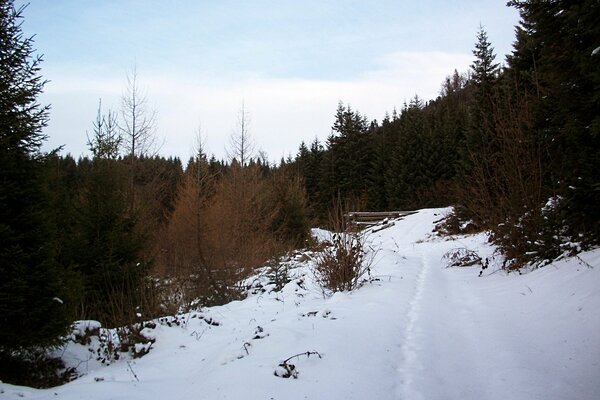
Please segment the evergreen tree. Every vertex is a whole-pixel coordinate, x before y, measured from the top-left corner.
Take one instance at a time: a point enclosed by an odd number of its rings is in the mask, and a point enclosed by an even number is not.
[[[344,199],[355,201],[363,198],[360,205],[365,206],[367,190],[367,177],[370,164],[370,148],[368,138],[368,126],[366,118],[359,113],[340,103],[337,110],[335,119],[332,129],[333,133],[328,140],[328,147],[335,161],[330,170],[334,172],[336,177],[332,182],[334,189],[330,201],[339,195]]]
[[[393,149],[388,170],[386,176],[386,188],[390,205],[395,208],[411,208],[418,204],[416,200],[416,191],[426,184],[426,168],[423,164],[425,156],[425,122],[424,105],[420,97],[414,96],[409,105],[405,104],[400,117],[396,125],[396,143]]]
[[[459,162],[460,192],[462,196],[459,200],[461,208],[468,209],[469,217],[480,223],[491,223],[489,216],[485,216],[486,211],[495,211],[493,207],[472,204],[473,199],[495,199],[499,189],[493,185],[494,180],[493,175],[498,171],[494,164],[498,156],[498,141],[495,135],[492,121],[495,112],[498,116],[497,101],[499,90],[499,76],[500,72],[498,64],[494,62],[495,58],[494,50],[489,41],[485,30],[481,25],[477,34],[477,38],[473,52],[475,58],[471,66],[471,77],[469,83],[470,92],[467,116],[468,125],[465,131],[464,144],[459,150],[461,154]]]
[[[271,187],[272,197],[271,201],[274,207],[277,211],[273,218],[272,229],[281,243],[295,247],[302,247],[310,236],[310,221],[307,208],[307,198],[300,179],[296,179],[288,170],[288,168],[281,168],[272,174],[272,183]]]
[[[467,146],[465,158],[470,161],[473,157],[480,159],[483,163],[489,157],[491,150],[490,146],[492,139],[482,127],[490,120],[493,112],[492,98],[493,92],[496,88],[497,81],[499,74],[499,65],[494,63],[495,57],[494,50],[489,41],[486,32],[481,25],[477,34],[477,40],[473,54],[476,57],[471,66],[472,71],[471,78],[471,82],[474,93],[471,106],[470,128],[467,133],[466,144]],[[472,168],[468,164],[466,168]]]
[[[141,255],[146,236],[136,231],[136,217],[128,211],[126,167],[122,161],[100,158],[95,158],[84,175],[84,180],[80,189],[77,220],[77,232],[74,241],[77,247],[71,262],[82,275],[85,286],[85,295],[82,309],[88,318],[97,319],[109,326],[121,326],[135,321],[136,307],[141,306],[141,293],[148,266]]]
[[[546,184],[550,192],[562,198],[561,218],[569,223],[569,235],[592,243],[600,241],[600,181],[597,174],[600,169],[600,56],[597,49],[600,44],[600,3],[595,0],[589,0],[542,2],[530,0],[514,1],[508,3],[519,10],[521,19],[514,51],[508,59],[512,74],[519,84],[530,91],[534,100],[530,106],[534,117],[535,128],[540,132],[538,139],[544,146],[549,158],[546,167]]]
[[[379,127],[376,123],[371,125],[370,130],[372,154],[368,176],[369,208],[373,210],[385,210],[388,204],[385,187],[385,176],[386,172],[389,167],[389,162],[392,148],[390,138],[392,130],[392,122],[387,114]]]
[[[447,78],[442,87],[441,96],[434,106],[434,120],[439,122],[439,140],[442,147],[443,164],[446,170],[444,179],[457,180],[461,180],[464,176],[461,166],[464,164],[465,151],[465,143],[469,126],[468,124],[472,92],[472,85],[468,85],[468,80],[466,75],[461,75],[455,70],[453,74]],[[455,199],[451,193],[450,198]]]
[[[319,168],[319,185],[318,189],[319,197],[319,202],[321,210],[325,214],[330,206],[333,199],[340,195],[339,180],[341,179],[340,164],[342,161],[339,152],[335,146],[335,139],[333,134],[330,134],[327,138],[325,144],[325,149],[321,157]]]
[[[309,205],[314,217],[321,218],[326,218],[326,208],[320,200],[323,197],[320,191],[320,184],[322,177],[320,173],[324,150],[323,146],[316,136],[310,146],[308,157],[303,175],[303,179],[305,186]]]
[[[93,130],[91,138],[88,135],[88,146],[90,150],[95,157],[116,159],[120,152],[123,139],[117,123],[117,115],[110,110],[106,115],[102,114],[101,103],[100,99],[98,108],[97,117],[93,124]]]
[[[13,0],[0,0],[0,327],[0,353],[35,346],[41,346],[56,343],[58,336],[67,329],[65,307],[61,298],[63,286],[59,267],[54,258],[49,219],[44,208],[48,202],[40,178],[41,157],[39,150],[45,137],[41,132],[47,121],[48,107],[40,105],[36,100],[43,90],[44,82],[39,74],[41,58],[32,56],[34,52],[32,39],[23,37],[21,26],[23,8],[15,9]]]
[[[83,298],[83,282],[82,277],[79,273],[74,262],[76,254],[81,251],[78,240],[80,203],[80,192],[83,185],[82,170],[90,168],[83,161],[79,163],[69,155],[62,157],[56,154],[52,154],[44,159],[44,180],[46,184],[48,196],[48,208],[53,211],[49,214],[49,220],[53,229],[55,257],[59,265],[63,266],[63,273],[68,284],[63,299],[68,309],[68,314],[72,320],[78,318],[81,302]]]
[[[481,96],[488,96],[498,77],[499,73],[499,64],[494,62],[495,58],[494,49],[488,39],[487,33],[481,25],[477,34],[477,40],[473,54],[476,57],[471,67],[473,71],[471,78],[474,84],[477,88],[477,92],[481,94]]]

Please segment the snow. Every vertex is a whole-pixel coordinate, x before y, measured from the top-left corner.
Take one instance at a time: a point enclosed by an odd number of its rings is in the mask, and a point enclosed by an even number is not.
[[[309,399],[597,399],[600,395],[600,286],[600,250],[591,251],[521,275],[499,271],[500,260],[484,234],[441,238],[432,233],[433,224],[449,210],[432,208],[407,217],[370,236],[371,246],[377,250],[372,271],[376,280],[352,292],[337,293],[325,299],[313,282],[312,261],[296,261],[290,268],[291,281],[279,291],[250,294],[247,299],[186,314],[180,326],[159,324],[155,329],[146,328],[143,335],[155,339],[148,354],[139,359],[123,358],[108,366],[87,360],[81,345],[70,344],[64,353],[84,358],[65,360],[85,375],[61,387],[39,390],[0,383],[0,399]],[[446,268],[442,258],[450,249],[466,248],[491,261],[485,271],[478,266]],[[321,238],[328,237],[325,231],[317,231]]]
[[[78,321],[75,321],[72,327],[72,333],[77,336],[84,336],[87,332],[91,332],[100,329],[102,325],[99,321],[91,320],[82,320]]]
[[[314,228],[312,229],[311,230],[311,235],[320,241],[330,241],[331,239],[331,234],[329,231],[319,228]]]

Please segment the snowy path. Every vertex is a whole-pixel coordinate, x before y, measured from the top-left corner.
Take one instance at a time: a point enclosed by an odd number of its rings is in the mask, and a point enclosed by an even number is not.
[[[494,370],[496,365],[506,365],[509,361],[502,363],[494,362],[495,349],[490,347],[487,343],[500,343],[502,339],[489,320],[493,314],[474,291],[468,280],[475,272],[470,268],[466,274],[459,270],[442,269],[440,264],[441,254],[432,255],[431,247],[422,247],[419,261],[421,268],[417,281],[417,287],[408,316],[409,320],[405,331],[403,349],[404,361],[399,370],[401,379],[400,399],[479,399],[502,398],[502,394],[494,381]],[[516,398],[511,396],[503,398]]]
[[[600,300],[600,292],[597,286],[598,272],[591,270],[582,263],[579,268],[572,268],[556,280],[544,280],[554,273],[550,268],[519,277],[500,274],[477,279],[477,268],[443,268],[441,261],[444,252],[459,246],[453,242],[425,243],[408,243],[400,252],[408,256],[405,264],[419,267],[414,292],[409,303],[402,347],[402,361],[398,371],[399,375],[398,398],[415,400],[426,399],[600,399],[600,335],[600,318],[593,314],[586,316],[574,315],[562,320],[552,312],[562,312],[566,308],[575,313],[582,312],[585,303]],[[464,238],[461,247],[477,248],[476,238]],[[585,279],[569,280],[582,273],[594,279],[581,285]],[[577,320],[579,326],[575,326],[570,320]],[[598,254],[594,262],[598,266]]]
[[[310,263],[300,264],[293,272],[293,280],[280,292],[268,292],[222,306],[203,310],[201,314],[219,322],[218,326],[209,325],[201,317],[189,318],[185,327],[158,326],[153,332],[157,340],[150,353],[139,360],[122,360],[106,367],[76,357],[89,357],[87,350],[70,347],[65,354],[83,369],[86,375],[62,387],[38,390],[0,383],[0,399],[125,399],[277,399],[478,400],[560,399],[597,400],[600,394],[600,250],[581,255],[585,261],[567,260],[523,276],[498,273],[478,278],[478,267],[443,269],[442,257],[448,250],[465,246],[485,257],[493,251],[482,235],[445,240],[431,236],[433,221],[440,219],[445,210],[423,210],[371,236],[373,247],[378,249],[373,270],[376,281],[350,293],[338,293],[326,300],[311,280]],[[302,356],[292,360],[299,372],[298,379],[284,379],[274,375],[277,365],[288,356],[316,350],[323,358]]]

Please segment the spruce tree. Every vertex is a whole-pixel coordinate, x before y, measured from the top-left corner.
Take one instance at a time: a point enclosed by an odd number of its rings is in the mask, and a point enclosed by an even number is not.
[[[141,253],[144,243],[145,237],[136,231],[136,216],[129,213],[127,198],[127,180],[126,165],[116,160],[96,157],[91,162],[90,168],[84,173],[80,191],[76,225],[78,229],[73,240],[78,248],[73,254],[71,262],[81,274],[85,287],[83,310],[89,318],[98,320],[108,326],[122,326],[135,320],[136,307],[141,306],[141,298],[144,278],[148,268]]]
[[[325,211],[327,210],[328,204],[324,204],[320,201],[323,197],[320,191],[322,177],[320,172],[324,151],[323,147],[318,138],[315,138],[310,147],[304,175],[303,177],[310,208],[311,208],[314,217],[325,217]]]
[[[459,175],[461,180],[460,203],[459,208],[465,208],[469,213],[471,218],[479,223],[491,223],[488,213],[494,211],[496,207],[482,207],[478,204],[472,206],[473,199],[494,199],[493,203],[497,203],[496,197],[498,192],[493,175],[497,172],[497,166],[493,164],[498,157],[498,141],[492,121],[494,114],[502,113],[498,109],[497,99],[499,91],[499,65],[495,62],[495,54],[484,28],[480,25],[473,53],[475,58],[471,66],[472,73],[469,83],[472,94],[469,98],[468,126],[465,132],[464,145],[460,150]]]
[[[510,71],[520,85],[530,90],[534,99],[531,104],[535,127],[541,133],[539,139],[543,145],[549,159],[546,165],[546,186],[552,194],[562,199],[561,220],[568,221],[568,233],[577,241],[596,243],[600,242],[600,181],[597,174],[600,169],[600,54],[597,49],[600,44],[600,3],[595,0],[586,0],[554,2],[543,2],[528,0],[513,0],[508,3],[520,12],[521,22],[518,28],[515,49],[509,59]],[[562,226],[557,226],[557,231],[565,232]]]
[[[477,40],[473,54],[476,58],[471,65],[472,72],[471,81],[474,93],[473,100],[471,118],[471,126],[467,136],[467,143],[470,159],[472,155],[482,154],[486,151],[490,152],[489,143],[492,139],[486,136],[486,132],[482,128],[485,122],[490,119],[493,112],[492,97],[499,75],[499,64],[494,62],[495,58],[494,49],[488,39],[487,33],[481,25],[477,34]]]
[[[370,166],[370,149],[368,141],[368,126],[366,118],[349,107],[339,103],[332,129],[333,133],[329,140],[329,150],[334,153],[336,162],[333,168],[336,174],[335,184],[337,191],[334,196],[339,194],[343,199],[352,200],[357,200],[366,195],[367,189],[367,172]]]
[[[33,40],[23,36],[21,25],[23,8],[15,9],[13,0],[0,0],[0,327],[0,353],[56,343],[59,335],[66,330],[65,306],[62,299],[62,285],[60,271],[53,255],[52,230],[45,210],[46,200],[40,173],[41,160],[40,147],[45,137],[41,130],[47,124],[48,107],[40,105],[36,100],[43,90],[44,82],[39,74],[41,58],[34,56]]]
[[[477,35],[477,40],[473,54],[476,57],[471,67],[473,71],[472,80],[477,88],[477,92],[489,96],[492,87],[498,77],[499,71],[499,64],[494,62],[495,58],[494,49],[488,39],[488,35],[484,28],[480,25]]]
[[[408,105],[404,105],[400,118],[396,123],[396,130],[397,140],[391,156],[386,176],[386,188],[391,208],[412,208],[418,205],[422,207],[417,196],[417,191],[427,184],[427,173],[425,165],[425,123],[424,104],[419,97],[415,96]]]
[[[372,149],[372,156],[370,160],[370,166],[367,177],[368,181],[368,185],[370,208],[374,210],[385,210],[387,207],[387,202],[385,186],[385,175],[386,171],[389,167],[390,151],[393,147],[390,143],[389,138],[391,127],[390,115],[386,115],[382,122],[381,127],[373,123],[370,129],[371,133],[370,145]]]

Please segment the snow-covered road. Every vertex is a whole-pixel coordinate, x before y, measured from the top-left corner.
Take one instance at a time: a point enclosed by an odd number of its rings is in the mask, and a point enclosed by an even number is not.
[[[442,257],[447,251],[461,247],[477,251],[480,256],[489,257],[494,252],[482,235],[444,239],[431,234],[433,225],[447,210],[425,210],[407,217],[390,228],[371,235],[372,247],[378,249],[374,262],[373,273],[377,280],[351,293],[339,293],[325,299],[312,280],[311,262],[300,262],[292,271],[293,279],[282,291],[252,295],[245,300],[193,313],[182,327],[158,326],[153,332],[157,340],[149,354],[139,360],[121,360],[107,367],[101,366],[92,359],[81,363],[88,355],[84,349],[71,345],[64,354],[70,363],[79,365],[84,376],[62,387],[39,390],[0,384],[0,399],[273,399],[478,399],[559,399],[598,400],[600,393],[600,251],[591,252],[522,276],[496,271],[491,267],[479,278],[479,267],[444,268]],[[308,351],[320,353],[291,359],[299,374],[297,379],[276,377],[274,373],[282,359]],[[220,325],[210,325],[200,317],[211,318]]]

